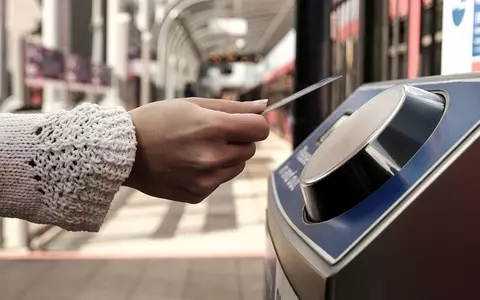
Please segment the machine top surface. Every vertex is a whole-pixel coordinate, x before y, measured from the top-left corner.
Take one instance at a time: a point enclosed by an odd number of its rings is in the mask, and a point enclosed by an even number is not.
[[[339,216],[324,222],[316,223],[304,222],[304,200],[300,184],[300,176],[321,141],[327,142],[330,138],[323,138],[341,117],[351,115],[366,103],[387,89],[393,87],[395,83],[370,84],[360,87],[327,118],[302,144],[297,147],[291,157],[275,171],[271,177],[274,201],[285,220],[298,235],[327,262],[334,265],[361,240],[420,183],[450,152],[476,128],[480,119],[480,77],[469,75],[432,78],[421,78],[420,80],[404,81],[399,84],[406,84],[441,95],[446,101],[444,113],[436,129],[420,149],[395,176],[385,183],[373,194],[355,206]],[[325,173],[346,156],[337,153],[331,160],[337,162],[318,162],[320,167]],[[361,137],[356,137],[352,147],[356,147],[369,137],[368,131],[376,130],[373,124]],[[386,111],[377,122],[381,123],[381,118],[388,118],[397,103],[386,103]],[[351,116],[333,132],[347,129]],[[415,133],[414,128],[406,128],[407,132]],[[339,133],[338,137],[331,138],[343,142]],[[320,174],[316,168],[315,173]]]
[[[403,85],[399,85],[384,91],[374,97],[351,115],[346,121],[329,135],[318,149],[312,159],[304,168],[301,175],[302,183],[309,184],[321,179],[329,174],[347,161],[362,149],[387,126],[389,122],[396,114],[405,98],[405,89],[409,87]]]

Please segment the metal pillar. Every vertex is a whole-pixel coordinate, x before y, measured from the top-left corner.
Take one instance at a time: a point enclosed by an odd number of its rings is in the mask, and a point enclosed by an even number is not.
[[[296,31],[297,31],[296,50],[296,60],[295,65],[297,72],[295,72],[295,88],[297,91],[330,75],[331,71],[330,50],[330,19],[331,1],[323,1],[297,0]],[[329,101],[328,87],[307,95],[300,101],[294,102],[293,107],[294,122],[293,129],[293,144],[296,148],[322,121],[322,101]]]
[[[107,0],[107,60],[107,64],[110,68],[114,68],[117,61],[117,48],[116,50],[117,45],[118,33],[117,16],[121,11],[121,0]]]
[[[117,51],[116,76],[118,77],[117,84],[121,84],[122,82],[127,80],[128,70],[128,59],[129,39],[129,35],[131,18],[128,13],[122,13],[117,16],[117,28],[118,32],[117,43]],[[117,87],[118,91],[120,91],[120,87]]]
[[[152,100],[150,94],[150,82],[151,46],[152,36],[151,31],[154,19],[154,17],[162,17],[160,16],[155,16],[156,13],[153,0],[143,0],[139,1],[137,0],[138,6],[138,10],[136,18],[137,27],[141,33],[141,50],[142,72],[141,77],[140,100],[140,105],[144,105],[149,103]],[[163,2],[158,4],[158,5],[162,5]],[[162,13],[157,11],[158,13]]]
[[[125,79],[128,66],[128,36],[131,19],[130,15],[128,13],[124,13],[122,8],[123,0],[108,0],[107,5],[107,65],[112,69],[112,82],[111,89],[107,94],[101,105],[108,106],[123,106],[124,104],[121,98],[121,81]]]
[[[102,0],[93,0],[92,7],[92,13],[91,20],[93,32],[93,38],[92,36],[93,41],[92,46],[92,62],[100,65],[103,61],[103,51],[104,47],[103,43],[104,29],[104,25],[102,5]]]
[[[92,0],[92,9],[91,24],[93,32],[92,33],[92,63],[98,65],[103,64],[104,40],[104,30],[103,7],[102,9],[103,4],[103,0]],[[92,93],[90,97],[93,101],[96,96]]]
[[[118,13],[115,17],[116,36],[115,40],[116,44],[114,57],[116,61],[113,63],[112,74],[112,88],[110,92],[102,103],[105,106],[123,106],[125,105],[122,93],[122,83],[127,80],[128,66],[128,55],[129,33],[131,18],[128,13]]]
[[[62,8],[64,4],[61,3],[62,0],[43,0],[42,5],[42,42],[45,47],[52,49],[58,49],[62,47],[62,31],[63,27],[61,16],[62,18]],[[43,97],[42,110],[45,112],[49,112],[58,109],[65,108],[68,104],[67,94],[65,91],[61,91],[50,84],[46,83],[43,88]]]
[[[117,98],[119,94],[117,88],[118,88],[116,74],[115,70],[117,61],[117,49],[118,32],[117,17],[121,10],[120,1],[122,0],[107,0],[107,5],[106,10],[107,10],[106,47],[106,59],[107,65],[111,70],[111,89],[107,93],[105,97],[101,102],[102,105],[107,106],[115,105],[119,102]]]
[[[68,43],[69,45],[68,36],[69,20],[68,16],[70,8],[70,0],[43,0],[42,5],[42,44],[47,48],[69,50]],[[43,99],[42,110],[45,112],[67,108],[71,105],[67,91],[56,88],[49,83],[45,83],[43,89]]]
[[[148,31],[144,31],[141,35],[142,44],[141,49],[142,70],[141,79],[141,86],[140,93],[141,91],[140,100],[140,105],[144,105],[149,103],[152,100],[150,94],[150,69],[151,59],[150,54],[151,48],[152,34]]]

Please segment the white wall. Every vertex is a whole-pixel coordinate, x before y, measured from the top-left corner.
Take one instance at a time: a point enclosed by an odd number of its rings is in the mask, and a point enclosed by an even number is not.
[[[476,21],[475,1],[444,1],[443,6],[442,44],[441,75],[471,72],[473,63],[480,61],[480,57],[473,57],[472,52],[478,53],[478,51],[471,51],[479,46],[474,44],[478,34],[474,34],[474,30],[478,30],[479,24],[477,19]],[[454,15],[457,17],[462,15],[463,11],[463,17],[459,18],[460,22],[455,24],[454,19]]]

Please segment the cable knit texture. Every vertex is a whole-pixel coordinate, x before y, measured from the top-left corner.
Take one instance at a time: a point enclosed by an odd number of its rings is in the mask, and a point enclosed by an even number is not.
[[[128,113],[122,108],[105,108],[92,104],[83,104],[72,110],[46,114],[0,114],[0,216],[23,219],[35,223],[55,225],[71,231],[98,231],[109,209],[112,200],[122,184],[128,177],[135,159],[136,145],[134,125]]]

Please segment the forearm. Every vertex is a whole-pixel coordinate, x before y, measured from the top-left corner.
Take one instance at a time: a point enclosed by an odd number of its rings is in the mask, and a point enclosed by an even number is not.
[[[128,114],[121,108],[107,109],[86,103],[71,111],[52,114],[22,115],[0,114],[0,216],[18,218],[37,223],[56,225],[68,230],[77,231],[98,231],[114,197],[123,182],[128,178],[135,158],[136,144],[133,124]]]

